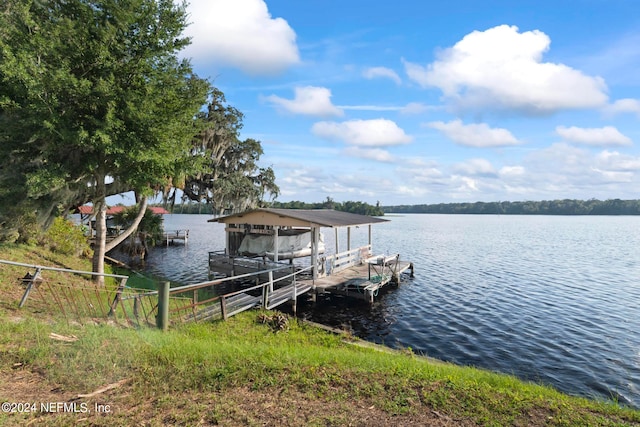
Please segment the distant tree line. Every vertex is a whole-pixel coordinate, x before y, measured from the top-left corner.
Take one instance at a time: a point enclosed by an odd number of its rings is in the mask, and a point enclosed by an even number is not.
[[[172,214],[206,214],[211,215],[217,213],[214,205],[206,202],[194,202],[189,201],[185,202],[177,202],[173,205],[169,205],[167,206],[163,203],[158,203],[151,205],[154,206],[167,208]],[[232,213],[228,210],[223,213]]]
[[[356,201],[336,202],[332,199],[328,197],[324,202],[310,203],[299,201],[282,202],[276,201],[263,205],[274,208],[287,209],[331,209],[358,214],[373,216],[383,216],[384,212],[379,202],[374,206],[364,202]],[[202,202],[188,202],[184,203],[177,203],[173,206],[168,206],[173,214],[222,214],[224,215],[236,212],[228,209],[221,212],[215,210],[211,204]],[[154,206],[164,207],[164,204],[155,204]]]
[[[640,215],[640,200],[631,200],[611,199],[603,201],[594,199],[584,200],[564,199],[560,200],[501,202],[449,203],[410,205],[385,206],[381,209],[387,213],[421,213],[444,214],[493,214],[516,215]]]
[[[383,216],[384,212],[378,201],[375,206],[364,202],[357,201],[335,202],[332,198],[328,197],[324,202],[312,203],[308,203],[300,201],[280,202],[273,202],[271,206],[274,208],[293,209],[330,209],[357,214],[373,216]]]

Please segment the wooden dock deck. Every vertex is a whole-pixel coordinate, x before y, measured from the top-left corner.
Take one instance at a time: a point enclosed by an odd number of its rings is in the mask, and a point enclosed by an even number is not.
[[[335,271],[328,275],[316,279],[300,280],[299,284],[309,284],[315,286],[316,293],[333,293],[365,300],[372,303],[381,288],[391,283],[399,284],[401,275],[408,270],[413,277],[414,266],[411,262],[399,260],[399,255],[386,257],[382,256],[372,257],[359,264],[349,266],[339,271]]]
[[[166,242],[166,246],[173,244],[177,241],[182,241],[185,245],[188,243],[189,233],[189,229],[185,230],[179,230],[165,231],[163,234],[163,242]]]

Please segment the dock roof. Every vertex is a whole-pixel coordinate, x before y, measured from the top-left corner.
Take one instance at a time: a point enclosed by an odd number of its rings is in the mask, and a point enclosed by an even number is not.
[[[296,226],[309,227],[338,227],[364,225],[383,222],[387,222],[388,220],[371,216],[356,214],[334,210],[322,209],[305,210],[303,209],[288,209],[263,208],[230,215],[212,220],[228,224],[237,224],[239,223],[257,225]]]

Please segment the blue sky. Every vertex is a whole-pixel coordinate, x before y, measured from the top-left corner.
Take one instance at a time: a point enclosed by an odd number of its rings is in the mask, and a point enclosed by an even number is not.
[[[397,0],[390,2],[355,0],[191,0],[188,33],[193,43],[184,53],[200,76],[209,78],[225,93],[228,102],[245,114],[241,137],[261,140],[265,153],[260,163],[274,168],[281,191],[280,201],[360,200],[384,205],[511,200],[640,198],[640,16],[636,0],[434,1]]]

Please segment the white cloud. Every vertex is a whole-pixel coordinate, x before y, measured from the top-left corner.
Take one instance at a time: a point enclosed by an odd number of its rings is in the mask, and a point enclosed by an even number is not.
[[[472,194],[480,191],[478,187],[478,181],[469,177],[453,175],[452,179],[452,183],[456,185],[453,189],[454,193],[454,197],[462,198],[463,197],[468,197]]]
[[[499,171],[499,173],[500,177],[505,178],[516,178],[524,176],[526,170],[524,167],[520,166],[503,166]]]
[[[331,91],[323,87],[305,86],[307,87],[296,87],[294,90],[295,95],[293,100],[286,99],[273,95],[266,97],[267,100],[284,110],[291,113],[322,117],[339,116],[345,115],[343,111],[331,103]]]
[[[384,67],[372,67],[364,70],[362,74],[365,78],[369,79],[380,78],[387,78],[393,80],[397,85],[401,84],[402,80],[396,72],[391,69]]]
[[[402,114],[419,114],[426,111],[439,109],[442,107],[431,106],[416,102],[411,102],[403,106],[373,105],[341,105],[337,107],[343,110],[370,111],[396,111]]]
[[[408,114],[406,115],[415,114],[420,114],[432,109],[436,109],[433,107],[417,102],[410,102],[399,111],[403,114]]]
[[[627,186],[621,188],[619,184],[638,183],[640,159],[629,156],[623,156],[618,153],[605,151],[596,155],[589,150],[559,143],[533,153],[524,161],[529,165],[528,169],[535,172],[530,175],[529,181],[535,188],[549,190],[555,197],[560,198],[563,192],[577,198],[610,198],[612,194],[619,194],[629,191]]]
[[[634,113],[640,117],[640,100],[628,98],[622,99],[616,101],[612,104],[606,106],[603,110],[606,114],[611,115],[626,113]]]
[[[627,145],[631,145],[632,143],[631,139],[619,132],[615,127],[609,126],[601,128],[581,128],[573,126],[571,127],[558,126],[556,129],[556,133],[562,137],[566,141],[581,144],[596,146]]]
[[[342,105],[337,107],[344,110],[367,111],[400,111],[405,107],[393,106],[367,105]]]
[[[492,177],[496,177],[496,171],[488,160],[479,158],[474,159],[470,159],[452,166],[455,173],[474,176]]]
[[[374,119],[370,120],[352,120],[339,123],[337,122],[318,122],[313,125],[311,130],[317,136],[328,139],[341,140],[348,144],[352,145],[368,147],[377,147],[390,146],[409,143],[414,139],[405,133],[395,122],[387,119]]]
[[[473,147],[497,147],[515,145],[520,143],[508,130],[500,128],[491,128],[485,123],[464,125],[461,120],[455,120],[447,123],[440,121],[427,123],[427,126],[441,131],[450,139],[454,142],[461,145]]]
[[[376,161],[389,163],[395,161],[395,158],[387,150],[376,148],[363,148],[356,146],[350,146],[344,150],[344,153],[350,156],[362,158]]]
[[[635,157],[621,154],[616,151],[611,151],[605,150],[598,154],[596,159],[598,167],[604,169],[615,171],[633,171],[640,172],[640,157]]]
[[[186,35],[192,37],[192,43],[185,51],[186,55],[194,58],[194,62],[202,62],[236,67],[251,75],[270,75],[278,73],[300,61],[295,32],[284,19],[271,17],[266,4],[263,0],[192,0],[188,7],[190,24],[186,31]]]
[[[534,114],[546,114],[565,109],[575,109],[599,107],[607,102],[606,86],[602,78],[588,76],[565,65],[542,61],[543,54],[549,49],[550,39],[546,34],[537,30],[519,33],[517,27],[504,25],[482,31],[473,31],[452,47],[441,52],[437,60],[425,67],[403,60],[406,72],[409,77],[423,87],[438,87],[443,91],[445,98],[462,108],[482,108],[511,109]]]

